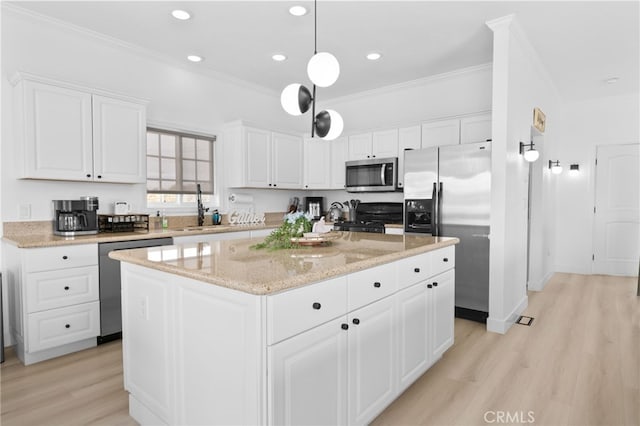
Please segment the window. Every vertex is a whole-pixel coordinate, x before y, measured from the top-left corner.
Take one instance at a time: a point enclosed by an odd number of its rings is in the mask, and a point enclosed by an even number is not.
[[[207,203],[211,201],[214,189],[213,150],[216,136],[205,136],[148,128],[147,133],[147,202],[148,206],[178,207],[191,204],[196,202],[197,183],[201,185],[203,202]]]

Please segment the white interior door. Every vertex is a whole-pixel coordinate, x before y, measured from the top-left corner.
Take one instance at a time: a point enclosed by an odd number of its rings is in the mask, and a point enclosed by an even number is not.
[[[640,144],[599,146],[597,150],[595,205],[594,255],[593,272],[599,274],[636,276],[640,254]]]

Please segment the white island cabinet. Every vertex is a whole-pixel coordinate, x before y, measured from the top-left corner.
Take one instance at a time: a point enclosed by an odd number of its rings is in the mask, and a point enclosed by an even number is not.
[[[356,233],[346,233],[328,247],[271,252],[250,250],[251,240],[231,240],[116,252],[110,255],[122,261],[124,385],[130,396],[130,413],[140,424],[267,424],[271,425],[326,424],[368,424],[421,375],[453,344],[455,239],[388,235],[361,236]]]

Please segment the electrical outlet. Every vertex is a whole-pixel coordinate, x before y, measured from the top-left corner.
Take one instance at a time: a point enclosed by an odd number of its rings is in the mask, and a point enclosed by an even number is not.
[[[31,218],[31,205],[29,204],[19,204],[18,207],[18,218],[24,220],[32,219]]]

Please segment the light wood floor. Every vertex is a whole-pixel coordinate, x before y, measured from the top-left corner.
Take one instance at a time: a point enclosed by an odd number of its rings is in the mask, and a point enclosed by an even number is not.
[[[637,278],[555,274],[543,292],[530,292],[526,315],[536,317],[531,327],[514,325],[506,335],[487,333],[482,325],[457,319],[455,343],[442,359],[375,420],[374,425],[464,425],[487,424],[484,417],[494,424],[499,411],[511,414],[511,424],[531,423],[530,411],[535,425],[640,425],[640,297],[635,296]],[[0,423],[4,426],[17,425],[136,425],[128,415],[127,395],[122,388],[121,342],[113,342],[96,348],[26,367],[19,363],[11,349],[0,371],[1,413]]]

